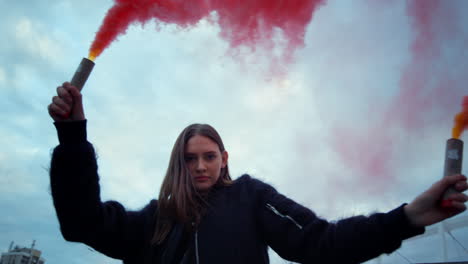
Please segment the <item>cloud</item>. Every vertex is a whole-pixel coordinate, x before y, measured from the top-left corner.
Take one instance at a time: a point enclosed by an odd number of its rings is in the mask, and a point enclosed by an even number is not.
[[[38,56],[43,59],[56,63],[62,55],[63,51],[61,50],[61,46],[57,44],[57,42],[51,39],[45,34],[44,29],[40,29],[40,27],[36,24],[33,25],[29,19],[25,18],[20,18],[15,26],[15,36],[19,42],[29,54],[31,56]]]
[[[0,86],[3,85],[5,85],[7,81],[7,77],[4,69],[0,67]]]

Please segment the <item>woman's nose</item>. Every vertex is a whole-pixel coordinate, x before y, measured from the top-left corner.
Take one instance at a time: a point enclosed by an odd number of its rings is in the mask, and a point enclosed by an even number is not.
[[[196,170],[199,171],[205,171],[206,169],[206,167],[203,161],[201,160],[200,159],[197,163],[197,165]]]

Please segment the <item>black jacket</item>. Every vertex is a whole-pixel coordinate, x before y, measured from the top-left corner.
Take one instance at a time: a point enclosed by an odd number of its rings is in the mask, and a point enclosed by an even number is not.
[[[211,205],[195,233],[188,238],[189,249],[184,259],[184,263],[268,263],[268,245],[284,259],[302,263],[360,263],[378,256],[383,253],[389,253],[400,247],[402,240],[424,232],[424,228],[415,228],[410,225],[403,209],[403,205],[387,213],[379,213],[368,216],[356,216],[331,223],[318,217],[310,210],[280,194],[272,186],[244,174],[228,187],[221,187],[210,196],[209,201]],[[110,257],[123,260],[125,264],[160,263],[172,263],[173,257],[183,232],[181,227],[175,225],[166,242],[157,247],[152,247],[149,242],[154,232],[157,201],[153,200],[140,211],[128,211],[119,203],[115,201],[101,202],[95,154],[93,147],[86,139],[86,121],[79,122],[56,122],[60,144],[54,149],[50,173],[53,199],[63,236],[68,241],[82,242]]]

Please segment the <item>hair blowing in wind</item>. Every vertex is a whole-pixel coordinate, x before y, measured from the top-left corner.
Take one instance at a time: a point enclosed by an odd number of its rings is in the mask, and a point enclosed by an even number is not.
[[[124,34],[129,26],[134,23],[139,23],[143,24],[154,19],[155,23],[174,24],[184,28],[196,25],[201,19],[206,18],[213,22],[218,23],[220,27],[220,35],[223,39],[227,40],[232,48],[243,45],[254,48],[257,42],[261,41],[266,43],[266,47],[274,47],[273,38],[276,30],[280,29],[285,40],[285,51],[284,58],[290,58],[295,50],[304,45],[304,38],[306,27],[311,20],[314,12],[319,5],[323,4],[325,0],[203,0],[115,0],[115,4],[109,9],[90,49],[89,58],[94,61],[118,36]],[[216,18],[212,19],[214,13]]]

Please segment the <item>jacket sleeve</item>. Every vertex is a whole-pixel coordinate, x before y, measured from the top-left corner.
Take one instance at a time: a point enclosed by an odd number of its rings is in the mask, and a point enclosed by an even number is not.
[[[317,217],[315,213],[277,192],[273,187],[258,180],[253,179],[258,203],[258,225],[267,244],[284,259],[301,263],[360,263],[378,256],[384,253],[390,253],[400,247],[402,240],[420,234],[424,233],[424,228],[416,228],[411,226],[404,212],[403,205],[387,213],[377,213],[370,216],[356,216],[344,219],[333,223]]]
[[[143,226],[148,225],[149,217],[155,210],[156,204],[154,200],[141,211],[128,211],[119,203],[115,201],[101,202],[100,195],[99,179],[97,171],[98,167],[93,146],[86,140],[86,121],[76,121],[74,122],[56,122],[55,125],[57,129],[60,143],[54,150],[52,156],[50,174],[52,196],[62,235],[68,241],[85,243],[100,252],[110,257],[120,259],[132,258],[143,246]]]

